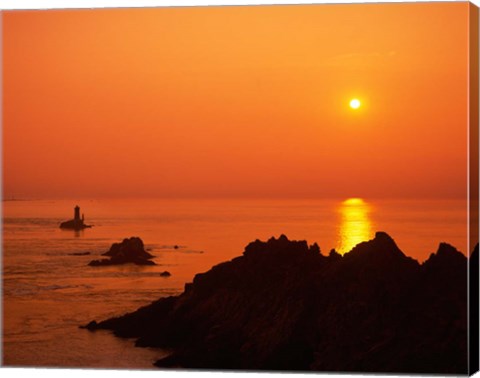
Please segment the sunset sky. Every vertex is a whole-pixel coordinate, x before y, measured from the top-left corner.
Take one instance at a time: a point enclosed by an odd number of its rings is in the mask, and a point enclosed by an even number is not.
[[[3,13],[3,90],[4,198],[137,197],[266,197],[465,198],[467,185],[468,3],[432,3],[179,8],[95,10],[9,11]],[[348,106],[352,98],[360,99],[361,107],[355,110]]]

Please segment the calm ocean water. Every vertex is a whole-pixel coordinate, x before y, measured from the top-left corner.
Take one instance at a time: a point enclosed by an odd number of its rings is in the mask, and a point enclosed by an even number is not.
[[[375,201],[351,199],[345,200],[107,200],[57,201],[3,201],[3,307],[4,311],[3,346],[3,364],[11,366],[42,366],[132,368],[152,368],[152,362],[166,354],[164,350],[133,348],[133,340],[117,339],[107,332],[90,332],[77,328],[82,324],[131,311],[161,297],[179,293],[195,274],[206,271],[213,265],[240,255],[247,244],[256,239],[264,240],[284,233],[291,239],[305,239],[310,243],[317,242],[325,255],[333,248],[344,252],[360,241],[370,239],[377,230],[387,231],[407,255],[423,261],[437,249],[439,242],[446,241],[465,253],[467,243],[466,202],[462,200],[435,200]],[[108,250],[111,244],[131,236],[140,236],[153,255],[158,266],[134,266],[88,267],[88,262]],[[80,205],[87,223],[95,227],[79,232],[58,229],[60,222],[73,217],[73,206]],[[166,279],[159,274],[167,269],[173,275]],[[90,251],[91,256],[76,256],[71,254]]]

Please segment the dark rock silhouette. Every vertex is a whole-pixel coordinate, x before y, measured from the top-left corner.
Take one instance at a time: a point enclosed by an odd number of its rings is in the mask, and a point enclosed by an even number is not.
[[[111,259],[93,260],[87,265],[94,266],[104,266],[131,263],[139,265],[157,265],[152,261],[149,260],[155,256],[145,251],[143,241],[137,237],[132,237],[123,240],[121,243],[113,243],[110,250],[103,254],[103,256],[109,256]]]
[[[68,255],[73,256],[84,256],[92,254],[89,252],[78,252],[76,253],[71,253]]]
[[[161,275],[159,276],[164,277],[170,277],[171,275],[171,273],[167,271],[165,271],[159,274]]]
[[[60,224],[60,228],[65,229],[72,229],[77,231],[93,227],[90,225],[86,225],[84,222],[84,216],[80,217],[80,207],[77,205],[74,209],[74,218],[71,220],[63,222]]]
[[[480,347],[479,332],[479,315],[480,310],[479,305],[480,297],[479,288],[480,290],[479,271],[480,268],[479,263],[479,247],[478,243],[470,256],[469,263],[469,311],[470,351],[470,358],[469,362],[470,366],[470,373],[477,371],[479,366],[479,351]]]
[[[342,258],[342,255],[338,253],[335,249],[331,249],[330,253],[329,254],[329,258],[332,259],[338,260]]]
[[[84,327],[90,330],[111,329],[116,336],[137,338],[136,346],[169,348],[174,351],[168,357],[156,362],[155,366],[215,369],[296,370],[393,373],[467,374],[467,258],[448,244],[442,243],[437,251],[423,265],[404,255],[389,235],[379,231],[374,239],[360,244],[343,256],[333,251],[328,257],[322,255],[317,245],[310,246],[304,241],[289,241],[285,235],[262,242],[258,240],[249,244],[241,256],[213,267],[207,273],[197,274],[181,295],[162,298],[127,315],[98,322],[93,321]]]

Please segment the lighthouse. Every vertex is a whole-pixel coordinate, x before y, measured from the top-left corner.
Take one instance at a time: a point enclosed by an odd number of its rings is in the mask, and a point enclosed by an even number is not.
[[[80,208],[77,204],[77,206],[75,206],[74,211],[74,220],[75,222],[79,222],[81,221],[80,214]]]
[[[74,218],[71,220],[64,222],[60,223],[60,228],[67,229],[82,230],[85,228],[89,228],[92,226],[90,225],[86,225],[84,222],[84,215],[80,216],[80,208],[77,204],[74,208]]]

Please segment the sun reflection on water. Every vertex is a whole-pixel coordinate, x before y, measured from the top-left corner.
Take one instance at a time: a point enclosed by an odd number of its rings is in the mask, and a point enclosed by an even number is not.
[[[368,215],[371,211],[371,207],[367,202],[360,198],[349,198],[341,203],[338,209],[341,217],[341,221],[339,229],[339,234],[338,245],[336,249],[340,254],[344,254],[352,249],[356,245],[361,242],[369,240],[373,237],[373,229],[371,220]]]

